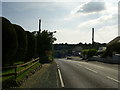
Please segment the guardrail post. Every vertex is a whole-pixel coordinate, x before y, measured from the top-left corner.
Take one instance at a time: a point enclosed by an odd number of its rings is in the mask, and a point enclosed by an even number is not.
[[[15,80],[17,77],[17,65],[15,68]]]

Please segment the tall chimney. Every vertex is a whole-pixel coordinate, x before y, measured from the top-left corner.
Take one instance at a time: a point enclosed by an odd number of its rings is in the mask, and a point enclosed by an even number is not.
[[[92,45],[94,42],[94,28],[92,28]]]
[[[39,19],[39,34],[41,31],[41,19]]]

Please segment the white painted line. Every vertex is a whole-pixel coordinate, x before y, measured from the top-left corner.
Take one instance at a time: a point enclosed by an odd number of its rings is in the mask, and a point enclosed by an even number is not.
[[[108,78],[112,80],[118,82],[116,83],[120,83],[120,81],[117,80],[108,76],[105,76]]]
[[[83,62],[79,62],[77,63],[87,64],[97,67],[105,69],[103,68],[105,67],[100,66],[90,63]]]
[[[82,66],[83,65],[77,64],[78,66]]]
[[[57,65],[57,68],[59,68],[59,65]]]
[[[60,69],[58,69],[59,78],[60,78],[61,87],[62,87],[63,89],[64,85],[61,73]]]
[[[99,73],[98,72],[89,68],[85,67],[87,69],[95,73]]]

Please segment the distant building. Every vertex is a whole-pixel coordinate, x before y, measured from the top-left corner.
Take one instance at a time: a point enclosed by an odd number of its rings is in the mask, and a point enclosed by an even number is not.
[[[81,52],[82,49],[83,51],[82,47],[78,46],[77,46],[73,48],[72,51],[73,55],[76,56],[80,56]]]
[[[97,50],[97,55],[100,56],[106,51],[107,47],[99,47],[98,52]]]
[[[105,51],[107,47],[100,47],[99,46],[98,53],[104,52]]]
[[[108,51],[115,55],[116,54],[120,54],[120,36],[119,36],[115,38],[107,44],[107,48],[110,50]]]

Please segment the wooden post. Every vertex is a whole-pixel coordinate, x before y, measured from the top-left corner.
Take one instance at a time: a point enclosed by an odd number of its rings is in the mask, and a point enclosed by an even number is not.
[[[15,68],[15,80],[17,77],[17,65]]]

